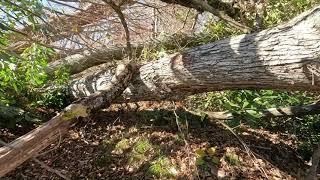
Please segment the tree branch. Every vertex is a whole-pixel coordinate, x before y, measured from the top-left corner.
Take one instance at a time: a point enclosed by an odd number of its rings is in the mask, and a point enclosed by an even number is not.
[[[320,32],[318,28],[320,26],[320,22],[318,18],[320,14],[320,7],[302,14],[286,24],[282,25],[256,33],[242,35],[196,47],[164,57],[156,61],[151,61],[142,65],[139,70],[139,74],[134,80],[131,86],[127,88],[124,92],[122,100],[135,101],[173,99],[179,99],[197,93],[225,90],[250,89],[267,89],[290,90],[320,91],[320,76],[317,72],[320,66],[319,57],[320,59]],[[99,89],[99,83],[103,83],[108,81],[112,75],[111,69],[105,69],[100,71],[96,71],[81,79],[72,80],[69,87],[74,98],[84,97],[94,92]]]
[[[245,33],[251,32],[250,28],[236,21],[232,18],[238,15],[237,13],[233,13],[237,11],[237,10],[230,5],[224,2],[222,2],[218,0],[211,1],[212,4],[208,4],[206,1],[200,0],[160,0],[167,3],[172,3],[181,5],[186,7],[193,8],[201,12],[205,11],[209,12],[218,17],[227,23],[236,28],[244,32]],[[212,7],[216,7],[216,9],[214,8]]]
[[[94,51],[84,51],[52,62],[47,66],[46,72],[51,75],[57,70],[62,67],[66,67],[70,68],[70,73],[75,74],[83,71],[91,67],[101,64],[109,62],[109,63],[115,60],[123,60],[124,56],[125,56],[123,52],[125,51],[127,47],[120,45],[113,46],[109,46],[108,48],[104,48],[98,49]],[[178,34],[167,37],[163,39],[152,39],[146,42],[138,44],[132,44],[132,48],[135,52],[135,56],[139,56],[144,48],[149,47],[155,48],[166,44],[168,48],[173,46],[172,42],[176,42],[182,46],[184,46],[188,44],[198,38],[195,36],[189,36],[182,34]]]
[[[261,118],[266,117],[266,118],[275,117],[299,116],[316,114],[320,114],[320,103],[314,103],[314,104],[298,106],[294,106],[279,108],[271,108],[263,110],[259,113]],[[213,119],[224,120],[230,120],[239,117],[239,114],[228,112],[230,111],[218,112],[213,112],[203,111],[197,110],[197,113],[193,111],[189,110],[188,111],[194,114],[201,113],[205,114],[209,117]]]
[[[37,158],[36,157],[32,157],[32,159],[42,167],[46,169],[48,171],[53,173],[57,175],[63,179],[68,180],[70,180],[70,178],[69,178],[64,175],[59,171],[50,167],[41,161]],[[5,141],[0,140],[0,144],[3,146],[10,148],[14,150],[15,148],[16,147],[11,147],[9,144],[4,142]],[[23,153],[25,152],[20,152]]]
[[[225,11],[215,9],[206,2],[202,0],[191,0],[191,2],[200,7],[204,10],[209,12],[218,17],[232,26],[244,32],[245,33],[249,33],[251,30],[252,29],[236,21],[228,15],[227,15]]]
[[[127,22],[126,23],[125,17],[121,10],[120,6],[119,6],[116,4],[111,0],[102,0],[106,3],[111,6],[111,7],[117,14],[125,31],[126,39],[127,48],[127,52],[129,56],[130,59],[132,59],[133,55],[130,39],[130,34]]]

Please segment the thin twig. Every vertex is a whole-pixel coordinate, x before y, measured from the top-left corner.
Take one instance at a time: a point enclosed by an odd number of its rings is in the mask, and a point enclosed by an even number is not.
[[[61,172],[57,170],[50,167],[41,161],[36,158],[31,158],[45,169],[48,171],[56,174],[60,177],[66,180],[72,180],[61,173]]]
[[[183,23],[182,27],[181,27],[174,33],[177,33],[184,29],[186,25],[189,15],[191,11],[191,9],[189,8],[186,15],[184,20]]]
[[[238,140],[244,147],[246,152],[249,156],[254,157],[251,159],[254,165],[257,165],[256,160],[257,159],[254,154],[251,150],[241,138],[234,132],[232,128],[231,128],[226,124],[222,121],[218,121],[219,125],[220,124],[230,131]],[[267,174],[266,173],[266,172],[262,167],[256,166],[264,175],[267,179],[269,179]]]

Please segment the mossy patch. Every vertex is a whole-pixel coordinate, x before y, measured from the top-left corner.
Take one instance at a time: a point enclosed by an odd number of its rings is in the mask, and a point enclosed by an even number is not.
[[[149,159],[149,155],[151,154],[151,150],[155,149],[148,139],[144,138],[141,138],[134,144],[131,152],[129,155],[129,165],[132,166],[137,167],[141,165],[141,164]]]
[[[117,154],[121,154],[126,150],[130,148],[130,143],[129,139],[123,138],[125,139],[120,140],[115,146],[114,151],[113,149],[113,153]]]
[[[231,165],[236,166],[240,164],[240,160],[238,155],[234,152],[228,152],[225,154],[225,158],[226,162],[227,162]]]
[[[172,177],[176,176],[178,172],[174,166],[167,157],[163,157],[163,156],[158,158],[152,162],[150,167],[148,168],[148,172],[152,175],[161,178],[167,177]]]

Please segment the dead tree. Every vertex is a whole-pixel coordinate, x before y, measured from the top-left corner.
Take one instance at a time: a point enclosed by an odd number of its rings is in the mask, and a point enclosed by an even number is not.
[[[236,89],[268,89],[293,90],[319,91],[320,87],[319,68],[320,64],[319,60],[320,54],[320,19],[320,6],[312,10],[302,14],[285,24],[256,33],[242,35],[189,49],[140,66],[139,73],[122,95],[122,100],[131,101],[151,100],[174,99],[178,99],[192,94],[213,91]],[[108,69],[104,69],[88,73],[83,73],[82,78],[72,79],[69,88],[74,99],[76,99],[87,96],[100,89],[100,85],[108,82],[112,76],[112,70]]]
[[[70,105],[62,112],[41,127],[19,138],[6,147],[0,148],[0,176],[4,175],[29,158],[35,155],[51,143],[61,134],[65,133],[76,117],[88,117],[88,111],[99,109],[116,98],[126,89],[118,101],[128,100],[132,101],[151,100],[174,99],[197,93],[230,89],[271,89],[294,90],[320,91],[319,65],[320,53],[320,5],[312,10],[306,12],[283,25],[256,33],[238,36],[197,47],[142,65],[136,70],[137,74],[131,80],[132,72],[127,68],[122,67],[123,71],[113,71],[109,69],[103,69],[89,73],[73,81],[70,85],[73,97],[77,102]]]

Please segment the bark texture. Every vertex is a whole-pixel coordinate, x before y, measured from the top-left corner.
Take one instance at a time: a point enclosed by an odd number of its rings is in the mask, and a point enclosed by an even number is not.
[[[113,77],[109,83],[105,85],[103,89],[92,94],[88,97],[82,99],[77,102],[72,104],[68,106],[60,113],[54,117],[42,126],[38,128],[19,138],[12,142],[7,146],[0,148],[0,177],[4,176],[7,173],[14,169],[25,161],[31,157],[35,156],[42,150],[68,131],[68,129],[74,122],[78,117],[87,117],[90,112],[101,108],[110,105],[112,100],[123,92],[123,91],[127,86],[133,75],[134,68],[130,65],[125,66],[123,65],[119,65]]]
[[[122,99],[132,101],[151,100],[174,99],[197,93],[212,91],[232,89],[270,89],[293,90],[318,91],[320,90],[320,17],[320,6],[313,9],[302,14],[286,24],[262,31],[258,33],[241,35],[190,49],[184,52],[180,52],[153,62],[146,63],[139,68],[139,75],[134,79],[129,87],[124,91]],[[79,98],[87,96],[100,89],[100,85],[107,83],[113,74],[111,70],[101,70],[81,79],[76,80],[71,82],[70,89],[73,98]]]
[[[59,69],[64,67],[68,68],[71,74],[79,73],[80,72],[90,67],[104,63],[108,62],[112,62],[115,59],[123,59],[125,56],[125,47],[119,46],[120,47],[115,46],[114,47],[110,47],[106,49],[101,49],[94,51],[87,51],[69,56],[66,57],[50,63],[47,68],[46,71],[49,75],[53,75],[55,71]],[[141,46],[140,49],[142,48]]]

